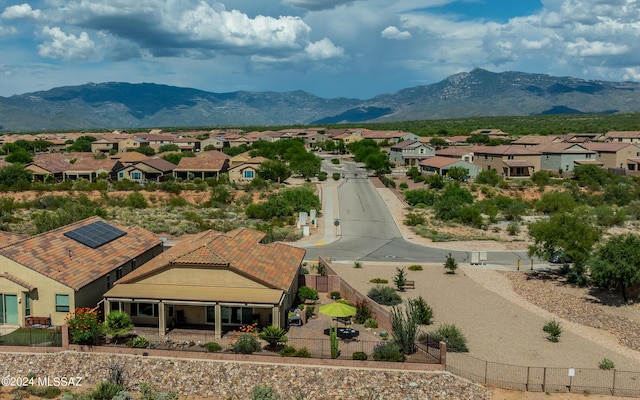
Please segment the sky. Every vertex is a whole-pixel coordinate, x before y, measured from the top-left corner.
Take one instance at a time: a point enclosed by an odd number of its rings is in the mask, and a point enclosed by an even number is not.
[[[285,91],[303,90],[324,98],[346,97],[363,99],[412,87],[436,83],[451,75],[480,68],[495,72],[517,71],[611,81],[640,81],[640,0],[222,0],[32,0],[28,2],[0,0],[0,95],[5,97],[58,87],[107,82],[156,83],[222,93],[238,91]]]

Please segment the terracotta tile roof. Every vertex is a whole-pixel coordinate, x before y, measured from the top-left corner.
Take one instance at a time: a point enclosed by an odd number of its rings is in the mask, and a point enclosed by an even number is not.
[[[534,167],[534,165],[528,161],[524,160],[507,160],[503,161],[506,166],[511,167]]]
[[[430,146],[429,144],[420,142],[421,141],[413,140],[405,140],[391,146],[391,149],[413,149],[422,146]]]
[[[177,167],[174,168],[174,171],[220,171],[224,168],[226,163],[228,162],[227,159],[223,159],[203,157],[195,158],[197,157],[182,157]]]
[[[158,236],[137,226],[125,227],[108,222],[99,217],[93,217],[44,233],[43,233],[0,249],[0,255],[12,260],[24,266],[76,290],[81,288],[140,255],[150,249],[162,243]],[[82,226],[88,225],[97,221],[102,221],[125,232],[125,235],[94,249],[64,235],[66,233]]]
[[[173,264],[218,265],[227,265],[230,270],[270,287],[287,291],[297,274],[306,251],[300,248],[279,243],[264,244],[258,243],[264,238],[265,233],[245,228],[240,228],[230,232],[222,233],[209,230],[201,233],[190,239],[179,242],[174,246],[117,281],[117,284],[133,283],[164,269],[168,268]]]
[[[421,160],[419,164],[423,166],[435,168],[441,168],[458,162],[462,160],[452,158],[450,157],[436,156]]]
[[[530,149],[537,151],[541,153],[553,153],[557,154],[561,153],[572,154],[570,153],[591,154],[595,152],[588,149],[582,144],[561,142],[559,143],[548,143],[540,144],[535,146],[531,146]]]
[[[466,143],[467,139],[471,136],[463,135],[455,135],[457,136],[453,136],[445,137],[444,139],[449,142],[456,143]]]
[[[559,137],[555,135],[526,135],[515,140],[510,143],[516,145],[532,145],[539,144],[548,143],[552,142]]]
[[[172,163],[161,158],[151,158],[153,159],[149,159],[139,162],[141,163],[149,166],[163,172],[169,172],[174,170],[176,166],[176,165]]]
[[[529,148],[523,148],[522,146],[502,145],[497,146],[482,146],[474,149],[474,153],[477,154],[505,155],[539,155],[540,153],[536,151]]]
[[[468,146],[456,146],[452,147],[448,147],[438,150],[435,152],[437,156],[441,156],[452,157],[452,156],[459,157],[473,153],[473,149]]]
[[[616,152],[630,146],[634,146],[636,148],[640,151],[640,147],[632,143],[616,142],[600,143],[602,142],[591,142],[587,143],[580,144],[586,148],[598,152]]]
[[[149,159],[149,157],[139,152],[135,151],[129,151],[125,152],[119,153],[109,157],[110,159],[117,160],[124,163],[133,163]]]
[[[613,138],[640,138],[640,131],[610,131],[605,134],[606,137]]]
[[[25,167],[34,166],[40,168],[54,174],[63,172],[69,169],[71,165],[70,163],[62,160],[48,159],[50,160],[40,160],[31,162]]]
[[[22,235],[17,234],[9,232],[1,231],[0,232],[0,248],[8,246],[27,238]]]
[[[104,159],[100,159],[88,158],[86,159],[80,159],[75,163],[68,166],[65,171],[68,172],[94,172],[100,170],[112,171],[118,162],[118,160]]]
[[[6,273],[0,273],[0,279],[4,278],[16,284],[29,291],[31,291],[35,289],[36,288],[32,286],[28,283],[12,275],[5,272]]]
[[[196,154],[196,157],[202,158],[223,159],[228,159],[232,158],[228,155],[218,150],[212,150],[208,151],[203,151]]]
[[[367,130],[363,130],[362,136],[363,138],[374,139],[398,138],[400,138],[410,133],[411,132],[395,131],[381,131]]]

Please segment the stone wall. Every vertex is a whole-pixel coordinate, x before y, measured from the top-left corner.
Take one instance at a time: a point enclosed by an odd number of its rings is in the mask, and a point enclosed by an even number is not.
[[[279,364],[266,359],[261,363],[246,362],[239,354],[237,360],[227,359],[208,360],[155,357],[153,351],[127,349],[138,354],[107,354],[108,348],[94,348],[87,352],[67,351],[56,353],[0,353],[0,376],[22,377],[32,372],[37,378],[82,377],[83,390],[88,390],[97,382],[108,379],[110,367],[118,366],[124,369],[126,386],[133,390],[142,382],[150,383],[156,390],[177,392],[180,396],[197,396],[215,400],[228,398],[249,399],[254,386],[258,385],[270,387],[278,391],[283,399],[301,398],[318,400],[327,399],[365,398],[396,399],[452,398],[461,399],[489,399],[491,395],[489,390],[442,371],[406,370],[394,369],[391,364],[382,369],[374,369],[334,366]],[[323,360],[295,359],[299,361],[318,364]],[[406,368],[406,362],[396,366]],[[279,358],[280,363],[290,360]],[[416,367],[427,367],[417,363]]]

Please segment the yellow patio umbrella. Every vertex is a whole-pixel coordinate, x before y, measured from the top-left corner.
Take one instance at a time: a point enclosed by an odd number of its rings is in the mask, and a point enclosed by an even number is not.
[[[343,318],[352,316],[356,314],[356,308],[347,304],[340,302],[334,302],[329,304],[323,305],[319,307],[319,312],[325,315],[333,317],[339,317]]]

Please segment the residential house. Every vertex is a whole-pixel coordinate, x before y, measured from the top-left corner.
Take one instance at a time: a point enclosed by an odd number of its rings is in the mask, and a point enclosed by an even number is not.
[[[241,153],[234,156],[230,157],[229,164],[230,162],[230,168],[244,163],[251,159],[250,152],[251,151],[247,151],[242,153]]]
[[[108,222],[98,217],[93,217],[25,239],[1,244],[0,253],[0,324],[13,325],[23,325],[27,316],[50,317],[53,325],[62,325],[68,313],[79,307],[96,307],[115,281],[126,275],[162,252],[162,242],[159,237],[137,226],[125,227]]]
[[[64,172],[71,165],[68,159],[68,156],[60,153],[44,153],[35,155],[33,161],[25,166],[25,169],[32,173],[34,181],[41,181],[43,182],[48,179],[52,179],[57,182],[62,181]]]
[[[114,138],[106,138],[102,137],[92,142],[91,143],[91,153],[108,153],[113,150],[114,151],[119,151],[119,144],[122,139]]]
[[[460,159],[473,164],[474,148],[471,146],[451,146],[436,150],[435,153],[436,156],[449,157],[449,158]]]
[[[104,295],[106,311],[118,308],[130,314],[135,324],[157,324],[160,334],[164,335],[168,327],[181,325],[192,326],[210,326],[216,338],[220,338],[224,332],[257,322],[259,326],[272,325],[285,328],[288,310],[293,306],[298,287],[298,277],[305,253],[304,249],[280,243],[261,244],[266,233],[244,228],[240,228],[226,233],[205,231],[188,240],[182,241],[120,280]]]
[[[370,139],[380,143],[386,142],[390,144],[398,143],[404,140],[409,140],[418,141],[420,137],[414,133],[399,131],[378,131],[365,129],[361,129],[359,135],[364,139]]]
[[[474,164],[480,166],[484,170],[496,170],[498,174],[506,178],[511,177],[528,177],[535,172],[540,170],[540,153],[529,148],[523,148],[522,146],[504,145],[498,146],[478,146],[474,148]]]
[[[221,173],[227,172],[229,165],[229,158],[197,157],[182,157],[178,165],[173,169],[173,174],[175,178],[190,179],[199,178],[204,179],[213,177],[214,178],[219,179]]]
[[[637,163],[634,159],[640,158],[640,146],[630,142],[607,142],[603,143],[599,142],[590,142],[582,144],[582,146],[592,151],[596,152],[596,160],[601,163],[604,168],[616,168],[633,170],[637,170]]]
[[[242,163],[229,168],[228,172],[229,176],[229,180],[232,182],[245,183],[251,182],[257,175],[258,167],[259,169],[260,164],[268,160],[267,158],[259,156],[251,158]]]
[[[150,157],[143,154],[139,152],[133,151],[127,151],[129,152],[117,153],[109,157],[110,159],[119,161],[125,166],[142,161],[149,159]]]
[[[161,146],[165,145],[174,144],[174,142],[177,138],[171,134],[163,134],[149,133],[147,134],[141,133],[135,135],[135,137],[146,141],[150,147],[157,151]],[[150,132],[159,131],[157,130],[153,130]]]
[[[535,150],[541,154],[540,159],[540,169],[562,173],[563,172],[572,172],[575,165],[587,163],[596,163],[595,152],[584,147],[584,145],[572,143],[552,143],[554,142],[528,147],[532,150]]]
[[[207,138],[200,141],[200,147],[202,151],[209,146],[213,146],[217,150],[221,150],[226,147],[230,147],[230,143],[226,138],[218,136],[211,136]]]
[[[120,153],[128,152],[131,150],[136,150],[149,145],[148,141],[142,138],[133,136],[122,140],[119,142],[116,150]]]
[[[121,170],[117,171],[117,180],[128,180],[140,183],[153,182],[161,182],[165,176],[172,175],[176,165],[161,158],[151,158],[123,167]]]
[[[111,159],[103,159],[85,158],[77,160],[74,164],[70,164],[63,173],[63,180],[75,180],[83,178],[88,180],[91,182],[99,178],[101,174],[105,174],[110,178],[116,178],[116,171],[122,169],[123,165],[120,161]]]
[[[479,129],[469,133],[472,135],[481,135],[489,137],[491,139],[509,139],[509,134],[504,132],[499,129]]]
[[[537,145],[553,143],[560,143],[564,141],[557,135],[525,135],[511,142],[511,145],[515,145],[525,147],[537,146]]]
[[[405,140],[390,146],[389,160],[397,165],[410,166],[417,166],[420,160],[430,157],[435,156],[435,148],[428,144],[422,143],[417,140]]]
[[[629,143],[640,143],[640,131],[609,131],[604,136],[604,141],[608,142]]]
[[[178,145],[178,146],[182,152],[187,152],[189,151],[193,152],[197,152],[201,151],[201,143],[199,139],[192,137],[182,137],[174,139],[174,144]]]
[[[463,168],[466,172],[467,177],[473,179],[482,171],[482,168],[471,163],[460,159],[456,159],[449,157],[435,156],[420,161],[419,163],[420,171],[427,174],[438,174],[442,176],[447,176],[448,172],[453,168]]]

